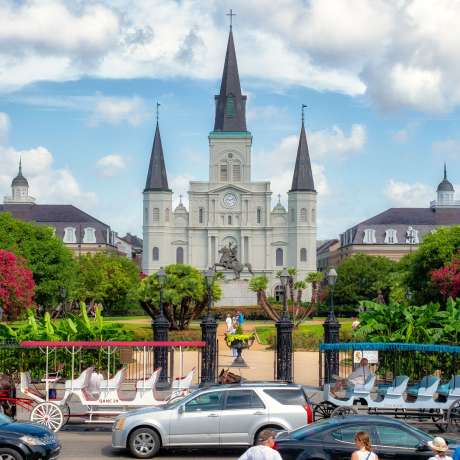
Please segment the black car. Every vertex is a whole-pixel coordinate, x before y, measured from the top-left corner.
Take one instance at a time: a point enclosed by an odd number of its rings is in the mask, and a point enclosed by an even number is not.
[[[30,423],[23,423],[15,422],[5,415],[0,414],[0,460],[51,460],[57,458],[60,452],[61,447],[54,433],[42,426]]]
[[[417,460],[425,460],[434,455],[426,443],[434,437],[422,431],[399,420],[383,416],[345,416],[325,419],[290,432],[281,432],[276,439],[276,447],[284,460],[350,460],[352,453],[357,449],[354,441],[356,432],[365,431],[369,433],[374,452],[378,455],[380,460],[398,459]],[[448,443],[451,449],[459,446]]]

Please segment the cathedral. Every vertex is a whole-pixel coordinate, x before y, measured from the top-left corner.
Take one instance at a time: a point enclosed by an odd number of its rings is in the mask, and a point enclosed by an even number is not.
[[[304,124],[302,119],[296,160],[293,170],[292,186],[288,193],[288,210],[278,201],[272,210],[272,194],[269,181],[251,181],[251,156],[252,136],[246,125],[246,97],[241,90],[233,34],[230,28],[219,95],[215,95],[215,117],[214,128],[209,134],[209,181],[191,181],[189,187],[189,210],[181,203],[172,211],[172,191],[169,187],[159,126],[157,121],[147,178],[143,196],[143,272],[150,274],[169,264],[183,263],[192,265],[200,270],[204,270],[220,262],[224,248],[231,247],[242,264],[250,264],[255,275],[265,275],[269,280],[269,295],[277,296],[280,289],[276,273],[284,267],[296,267],[297,279],[301,280],[310,272],[316,271],[316,225],[317,195],[314,185]],[[250,275],[246,269],[242,274],[242,279],[248,279]]]

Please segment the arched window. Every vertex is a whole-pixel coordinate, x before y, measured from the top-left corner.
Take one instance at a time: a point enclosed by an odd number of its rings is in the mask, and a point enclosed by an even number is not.
[[[227,223],[228,221],[228,225],[232,225],[232,217],[230,214],[228,217]]]
[[[76,233],[76,229],[73,227],[66,227],[64,230],[64,235],[63,242],[66,243],[75,243],[77,242]]]
[[[170,218],[170,212],[169,208],[166,208],[165,211],[165,222],[169,222]]]
[[[204,223],[204,209],[205,208],[201,207],[199,209],[199,223],[202,224]]]
[[[316,215],[316,211],[315,208],[312,208],[311,213],[311,218],[312,222],[310,223],[315,224]]]
[[[295,222],[295,209],[293,208],[291,208],[291,222]]]
[[[281,248],[277,248],[276,251],[276,266],[283,266],[284,263],[283,258],[283,249]]]
[[[159,208],[153,208],[152,213],[153,223],[159,223],[160,216],[160,212]]]
[[[301,222],[307,222],[307,209],[305,208],[301,208],[300,212],[300,216]]]
[[[228,164],[226,163],[222,163],[220,166],[220,178],[221,182],[227,182],[228,180]]]
[[[306,248],[301,248],[300,251],[300,261],[302,262],[306,262],[307,260],[307,252]]]
[[[158,261],[159,259],[159,249],[158,247],[154,247],[152,251],[152,257],[153,261]]]
[[[241,181],[241,164],[238,162],[234,162],[232,166],[232,178],[234,182],[238,182]]]
[[[96,243],[96,238],[95,229],[90,227],[88,227],[84,229],[83,243]]]
[[[257,224],[260,224],[262,219],[262,210],[259,206],[259,208],[257,208]]]
[[[176,263],[179,264],[183,264],[184,262],[184,251],[182,247],[177,247],[176,252]]]

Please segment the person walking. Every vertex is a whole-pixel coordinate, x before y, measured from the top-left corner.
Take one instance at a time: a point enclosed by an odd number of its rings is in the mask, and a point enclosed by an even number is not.
[[[232,319],[230,314],[228,313],[225,322],[226,320],[227,333],[231,333],[230,332],[232,328]]]
[[[258,437],[258,445],[252,447],[247,450],[240,456],[238,460],[282,460],[281,455],[274,449],[275,443],[275,432],[268,429],[261,432]]]
[[[378,460],[378,456],[372,451],[372,447],[370,441],[369,433],[362,431],[356,433],[355,438],[355,443],[358,449],[358,450],[354,451],[351,457],[351,460]]]
[[[238,320],[239,326],[243,326],[245,320],[244,315],[242,311],[239,311],[238,316]]]
[[[436,437],[432,440],[434,441],[429,441],[427,444],[432,450],[435,455],[429,458],[429,460],[452,460],[451,456],[446,455],[446,451],[448,450],[448,446],[444,438],[440,437]]]

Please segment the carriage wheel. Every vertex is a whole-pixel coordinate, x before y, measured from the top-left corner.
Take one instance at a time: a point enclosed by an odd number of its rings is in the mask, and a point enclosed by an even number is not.
[[[327,401],[324,401],[314,406],[314,412],[313,410],[314,420],[316,421],[327,418],[330,418],[333,411],[336,407],[335,405]]]
[[[343,417],[351,415],[356,415],[359,413],[358,412],[354,407],[350,406],[339,406],[332,411],[331,416],[332,417]]]
[[[449,430],[453,430],[460,431],[460,399],[456,399],[451,405],[448,410],[447,417],[448,426]]]
[[[446,416],[446,412],[441,410],[435,409],[430,409],[431,418],[434,423],[439,430],[439,431],[444,432],[447,430],[448,426],[448,419]]]
[[[43,425],[54,432],[57,432],[62,426],[64,422],[64,416],[61,408],[57,404],[49,402],[42,402],[35,406],[32,411],[30,416],[30,420],[35,423]]]
[[[70,417],[70,407],[67,403],[62,406],[60,406],[63,414],[63,422],[62,426],[66,425],[69,421]]]

